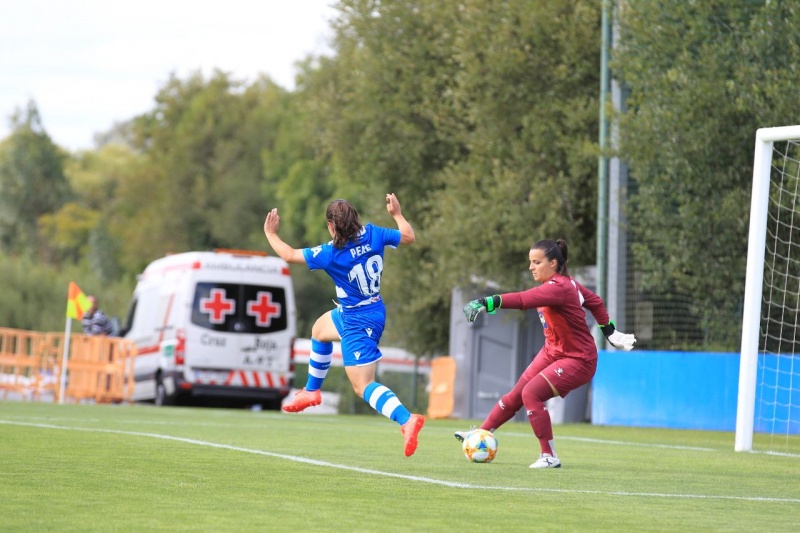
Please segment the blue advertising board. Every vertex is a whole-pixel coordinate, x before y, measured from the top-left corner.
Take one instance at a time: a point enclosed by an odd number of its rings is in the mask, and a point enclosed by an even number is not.
[[[701,352],[642,351],[600,351],[597,372],[592,383],[592,424],[730,431],[735,431],[740,357],[739,353]],[[759,355],[759,383],[756,394],[755,431],[800,434],[800,357]]]

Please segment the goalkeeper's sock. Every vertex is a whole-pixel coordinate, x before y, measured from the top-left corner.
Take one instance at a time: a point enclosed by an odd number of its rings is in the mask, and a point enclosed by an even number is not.
[[[555,456],[553,444],[553,435],[552,426],[549,414],[546,409],[544,402],[539,402],[540,405],[534,406],[526,411],[531,426],[540,444],[541,452],[550,454],[551,456]]]
[[[555,453],[553,445],[553,432],[551,419],[544,402],[554,396],[549,382],[540,374],[530,380],[523,391],[523,401],[526,408],[529,422],[535,435],[539,441],[542,453],[547,453],[555,458]]]
[[[373,381],[365,387],[363,397],[364,401],[366,402],[375,410],[386,417],[396,422],[402,426],[410,419],[411,414],[405,406],[400,401],[392,390],[385,386],[377,382]]]
[[[309,359],[307,382],[305,389],[309,391],[315,391],[320,389],[329,369],[332,358],[333,346],[333,342],[323,342],[311,339],[311,351]]]
[[[521,405],[515,406],[508,404],[507,395],[495,404],[481,426],[481,429],[485,429],[489,431],[494,431],[515,416]]]

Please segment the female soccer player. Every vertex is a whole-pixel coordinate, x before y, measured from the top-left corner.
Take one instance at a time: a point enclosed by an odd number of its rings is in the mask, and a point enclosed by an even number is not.
[[[529,468],[559,468],[561,463],[555,452],[551,420],[544,403],[555,396],[564,397],[571,391],[589,382],[595,374],[598,352],[586,322],[583,306],[590,311],[611,344],[620,349],[631,350],[636,340],[634,335],[618,332],[610,320],[602,299],[570,277],[567,271],[568,248],[566,241],[540,240],[529,251],[530,269],[534,280],[542,284],[526,291],[489,296],[469,302],[463,309],[468,321],[472,323],[483,309],[493,315],[498,308],[513,309],[537,309],[545,334],[545,344],[511,390],[501,398],[480,427],[493,432],[513,417],[524,404],[534,434],[540,442],[541,454]],[[462,442],[469,431],[459,431],[454,434]]]
[[[339,303],[337,307],[319,317],[312,328],[312,342],[307,383],[283,409],[288,412],[298,412],[321,403],[320,388],[330,365],[334,341],[341,339],[341,350],[346,373],[356,394],[361,397],[374,409],[399,424],[404,438],[404,454],[411,457],[418,445],[418,435],[424,424],[424,417],[410,413],[389,388],[375,381],[375,365],[382,355],[378,346],[385,325],[386,310],[380,294],[384,247],[396,248],[400,244],[412,244],[415,240],[414,230],[401,213],[401,207],[394,193],[386,194],[387,209],[399,229],[390,229],[368,224],[362,226],[357,210],[347,200],[333,200],[326,209],[327,226],[333,241],[311,248],[295,249],[278,237],[279,219],[277,208],[268,213],[264,225],[264,232],[271,246],[279,256],[289,263],[306,263],[311,270],[324,270],[334,282]]]

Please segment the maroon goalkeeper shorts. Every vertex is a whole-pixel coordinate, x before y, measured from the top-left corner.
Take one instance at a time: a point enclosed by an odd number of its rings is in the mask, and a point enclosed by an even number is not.
[[[557,391],[561,397],[565,397],[569,392],[591,381],[596,371],[597,361],[596,356],[591,359],[582,359],[569,357],[555,358],[542,349],[533,360],[522,376],[528,381],[540,373],[544,376]]]

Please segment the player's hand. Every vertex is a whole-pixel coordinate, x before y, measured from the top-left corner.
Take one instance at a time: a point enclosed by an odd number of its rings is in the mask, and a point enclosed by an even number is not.
[[[633,334],[626,334],[616,330],[612,334],[607,337],[608,341],[615,347],[625,351],[629,351],[633,349],[636,339]]]
[[[399,201],[394,193],[388,193],[386,196],[386,205],[388,213],[393,217],[401,213],[401,209]]]
[[[274,234],[278,232],[280,219],[278,213],[277,208],[273,208],[267,215],[264,224],[264,233],[267,235]]]
[[[469,323],[470,322],[474,322],[481,311],[486,310],[486,298],[480,298],[475,300],[474,300],[465,305],[464,309],[464,313]]]
[[[606,326],[599,326],[604,335],[611,344],[618,349],[626,351],[631,351],[636,341],[634,334],[626,334],[616,330],[615,324],[611,321]]]

